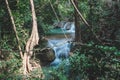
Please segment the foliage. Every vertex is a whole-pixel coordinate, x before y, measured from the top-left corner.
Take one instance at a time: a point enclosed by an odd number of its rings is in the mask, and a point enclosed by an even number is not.
[[[100,44],[101,43],[98,44],[96,40],[89,28],[87,27],[80,20],[81,24],[82,38],[83,42],[89,43],[87,45],[80,48],[75,47],[75,49],[77,49],[72,57],[70,57],[70,64],[66,66],[66,63],[61,64],[59,68],[43,68],[44,72],[44,73],[47,77],[47,79],[46,80],[49,78],[52,80],[68,80],[66,79],[73,80],[71,79],[76,80],[83,79],[87,80],[88,78],[92,80],[96,79],[105,80],[109,80],[113,79],[114,80],[118,80],[120,77],[119,78],[120,72],[120,52],[119,48],[120,42],[120,14],[119,16],[120,10],[120,2],[116,3],[117,0],[110,0],[112,1],[112,5],[110,8],[105,1],[108,1],[106,0],[78,0],[79,4],[78,2],[79,9],[82,14],[89,23],[91,25],[90,29],[91,28],[98,38],[100,40],[101,40],[104,45]],[[0,51],[2,54],[0,52],[0,79],[22,79],[23,75],[20,74],[16,75],[15,74],[19,73],[19,69],[21,65],[21,60],[19,55],[19,51],[17,52],[16,52],[18,44],[16,41],[15,35],[12,26],[10,18],[8,12],[6,8],[5,0],[0,0]],[[10,9],[12,10],[12,15],[14,16],[15,24],[17,29],[17,33],[19,37],[20,41],[19,43],[22,48],[23,51],[27,40],[30,35],[32,24],[32,22],[31,13],[29,0],[9,0]],[[49,0],[34,0],[36,13],[37,17],[38,25],[40,36],[44,36],[47,32],[52,31],[53,27],[53,23],[58,22],[55,16],[55,14],[50,4]],[[69,0],[51,0],[51,2],[56,12],[58,17],[60,20],[73,21],[74,19],[74,9],[72,5]],[[32,77],[27,79],[33,79],[36,74],[34,76],[34,72]],[[37,80],[40,78],[35,78]]]
[[[79,1],[78,7],[84,18],[87,19],[89,16],[89,10],[90,12],[89,4],[88,3],[90,2],[86,1]]]
[[[0,72],[1,70],[0,75],[0,79],[8,79],[8,77],[15,73],[18,73],[19,68],[21,67],[21,63],[20,56],[19,57],[18,53],[12,53],[14,52],[10,53],[7,51],[3,51],[2,54],[4,55],[0,55],[3,57],[1,59],[3,60],[0,60]]]
[[[71,5],[70,1],[62,0],[63,1],[59,1],[58,7],[60,18],[62,18],[63,21],[65,18],[74,18],[70,15],[73,15],[74,10],[72,6],[71,7],[72,3]]]
[[[73,79],[79,78],[82,79],[88,79],[93,80],[100,79],[104,80],[103,79],[107,80],[105,79],[113,79],[118,80],[119,78],[120,72],[119,74],[120,66],[119,68],[120,64],[119,57],[120,51],[115,47],[105,46],[90,44],[86,45],[88,46],[82,46],[80,50],[81,51],[77,51],[73,54],[76,54],[70,58],[70,65],[71,63],[70,68],[71,66],[70,71],[71,75],[69,76],[73,76]]]
[[[12,40],[7,38],[9,37],[5,37],[3,41],[2,39],[0,44],[2,49],[3,50],[0,50],[1,51],[0,54],[0,79],[11,79],[8,77],[12,75],[13,77],[14,73],[18,73],[18,71],[21,66],[21,61],[19,53],[12,51],[12,48],[15,48],[10,45],[14,45],[9,42]],[[14,43],[15,46],[17,43]]]
[[[15,22],[15,24],[17,28],[15,29],[17,29],[17,33],[20,38],[19,44],[23,47],[21,48],[24,49],[24,46],[28,38],[30,33],[28,32],[31,31],[32,24],[31,26],[32,19],[31,16],[30,8],[29,3],[30,5],[29,1],[20,1],[14,5],[16,5],[16,8],[13,10],[12,10]],[[28,29],[29,28],[31,29]]]
[[[82,79],[80,78],[86,79],[87,73],[85,71],[89,66],[90,65],[88,61],[88,58],[83,54],[82,53],[79,57],[77,52],[75,55],[70,58],[70,65],[71,63],[70,68],[70,75],[72,78],[73,79],[79,79],[77,78]]]
[[[62,66],[58,68],[59,67],[44,67],[43,70],[46,77],[45,76],[45,80],[49,80],[47,79],[52,80],[68,80],[65,74],[63,73],[65,72],[63,68],[64,66],[62,64]]]

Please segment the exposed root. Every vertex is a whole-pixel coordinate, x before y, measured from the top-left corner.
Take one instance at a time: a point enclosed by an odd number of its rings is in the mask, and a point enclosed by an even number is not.
[[[30,63],[30,59],[33,54],[33,49],[37,44],[38,46],[39,38],[37,26],[37,22],[36,19],[37,21],[34,7],[34,3],[33,0],[30,0],[31,7],[32,11],[31,9],[32,13],[32,15],[33,23],[32,31],[31,35],[26,44],[26,49],[25,47],[26,51],[24,54],[23,63],[23,74],[26,75],[28,74],[26,73],[31,73],[29,72],[33,71],[34,68],[38,68],[36,67],[31,67],[34,66]],[[40,75],[42,75],[43,75],[42,70],[42,69],[39,64],[40,73],[41,71]],[[41,76],[40,76],[40,78],[44,78]]]

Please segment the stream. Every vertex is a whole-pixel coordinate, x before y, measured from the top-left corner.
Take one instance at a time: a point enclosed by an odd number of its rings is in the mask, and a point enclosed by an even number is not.
[[[67,60],[67,59],[69,56],[71,45],[70,40],[71,42],[74,38],[75,32],[75,27],[73,22],[69,23],[71,22],[67,22],[62,26],[60,27],[61,31],[59,35],[59,32],[58,34],[54,33],[55,34],[49,35],[47,37],[48,39],[47,46],[53,49],[55,54],[55,59],[53,62],[52,61],[50,65],[55,66],[59,65],[62,61],[63,60]],[[69,30],[68,28],[69,26]]]

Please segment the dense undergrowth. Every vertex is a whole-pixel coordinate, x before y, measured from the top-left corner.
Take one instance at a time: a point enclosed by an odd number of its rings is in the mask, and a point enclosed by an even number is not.
[[[76,78],[83,79],[88,80],[86,79],[93,80],[119,80],[120,76],[119,78],[120,72],[119,73],[120,67],[120,62],[119,55],[120,57],[120,52],[116,47],[104,46],[89,44],[86,46],[82,46],[80,50],[75,51],[75,55],[73,55],[70,59],[71,66],[69,67],[71,67],[70,72],[72,77],[73,75],[73,79],[77,80],[76,79]]]

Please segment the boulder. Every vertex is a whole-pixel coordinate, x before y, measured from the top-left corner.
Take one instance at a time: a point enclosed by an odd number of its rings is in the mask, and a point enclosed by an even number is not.
[[[38,58],[43,66],[45,65],[49,65],[55,58],[55,55],[53,50],[49,48],[46,48],[40,51],[40,52],[36,54],[36,58]]]

